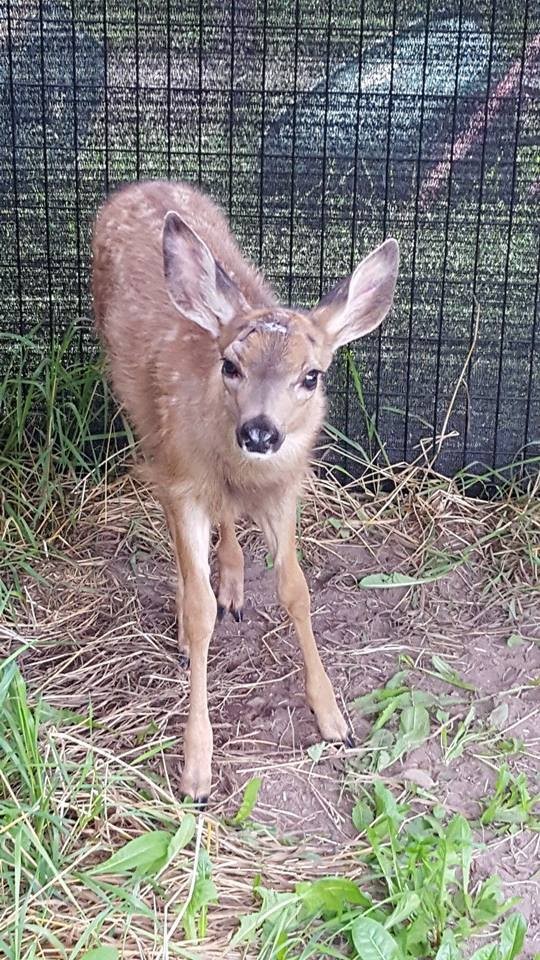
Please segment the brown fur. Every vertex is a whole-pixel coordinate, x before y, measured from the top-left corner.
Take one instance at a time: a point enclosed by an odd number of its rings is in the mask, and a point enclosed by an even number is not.
[[[206,703],[206,657],[217,609],[208,578],[208,542],[211,523],[220,523],[218,604],[240,617],[243,600],[243,559],[234,530],[235,517],[247,513],[260,523],[274,556],[279,594],[294,622],[305,659],[307,696],[326,739],[347,739],[348,733],[317,652],[311,628],[308,591],[296,558],[294,537],[296,496],[326,410],[322,384],[310,393],[303,380],[310,370],[326,371],[336,346],[376,327],[390,306],[397,269],[397,246],[390,240],[310,313],[282,308],[259,273],[244,260],[221,212],[204,194],[184,183],[150,182],[131,185],[113,195],[98,214],[93,237],[93,288],[96,325],[106,349],[112,383],[140,437],[152,480],[164,507],[177,555],[179,642],[191,662],[191,706],[186,730],[183,790],[199,800],[209,792],[212,737]],[[236,435],[243,423],[259,416],[269,418],[284,439],[278,451],[256,457],[241,449]],[[223,357],[235,364],[240,376],[229,379],[222,374]]]

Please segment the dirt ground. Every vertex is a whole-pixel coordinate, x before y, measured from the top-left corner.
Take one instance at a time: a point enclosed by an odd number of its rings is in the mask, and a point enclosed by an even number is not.
[[[306,837],[318,855],[350,842],[356,834],[350,816],[355,786],[371,778],[363,764],[372,720],[358,715],[353,699],[385,684],[397,671],[409,666],[409,686],[446,696],[451,735],[475,702],[474,734],[456,759],[446,763],[438,725],[427,742],[381,774],[398,788],[421,772],[422,785],[445,807],[477,821],[484,797],[491,796],[498,766],[506,759],[513,771],[526,773],[531,793],[540,792],[540,602],[522,555],[490,546],[488,555],[481,551],[437,581],[412,588],[364,589],[357,582],[368,572],[412,571],[425,556],[426,526],[411,510],[404,521],[391,513],[362,527],[346,522],[338,538],[314,507],[302,546],[312,597],[314,627],[321,655],[356,736],[356,748],[327,746],[317,762],[306,751],[320,739],[303,695],[302,667],[295,639],[275,596],[273,571],[266,566],[264,547],[251,531],[246,531],[246,601],[243,624],[228,618],[216,627],[209,663],[210,710],[215,735],[213,810],[219,814],[237,809],[246,781],[256,774],[263,778],[254,818],[280,833]],[[25,620],[4,630],[6,651],[22,639],[33,643],[20,662],[31,688],[55,706],[85,712],[90,700],[95,718],[104,721],[119,750],[156,732],[177,738],[167,754],[165,774],[175,788],[181,771],[183,727],[187,714],[189,677],[179,664],[174,631],[174,570],[159,509],[125,486],[83,515],[61,558],[47,565],[47,583],[28,582]],[[527,954],[540,950],[540,834],[521,828],[513,833],[477,832],[487,847],[476,856],[473,879],[499,873],[508,895],[521,897],[520,908],[529,922]],[[432,503],[429,547],[453,551],[490,527],[483,514],[471,513],[440,521]],[[509,704],[503,735],[521,742],[519,751],[506,758],[497,753],[484,720],[502,702]],[[441,656],[474,691],[464,691],[433,676],[432,655]]]

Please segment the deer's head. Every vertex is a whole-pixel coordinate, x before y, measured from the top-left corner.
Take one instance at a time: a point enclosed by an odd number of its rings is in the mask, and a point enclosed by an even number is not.
[[[204,242],[176,212],[169,212],[164,220],[163,237],[164,273],[169,296],[182,315],[205,330],[216,345],[216,373],[221,379],[223,403],[230,412],[238,444],[248,457],[267,456],[295,443],[295,437],[305,434],[306,422],[320,424],[324,410],[324,391],[322,377],[339,347],[366,335],[378,327],[392,306],[400,255],[395,239],[388,239],[361,262],[352,275],[342,280],[311,310],[288,309],[277,305],[254,310],[246,301],[234,278],[226,272]]]

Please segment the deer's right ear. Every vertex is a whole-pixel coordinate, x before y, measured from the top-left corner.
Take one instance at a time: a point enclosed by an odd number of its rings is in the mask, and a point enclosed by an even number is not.
[[[204,242],[174,210],[166,213],[163,229],[163,258],[166,286],[170,299],[183,316],[195,323],[217,338],[223,326],[230,322],[235,315],[248,305],[235,283],[217,262]]]

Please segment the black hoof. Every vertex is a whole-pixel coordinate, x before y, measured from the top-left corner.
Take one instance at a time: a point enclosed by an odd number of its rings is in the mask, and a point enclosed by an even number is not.
[[[189,794],[185,793],[181,793],[181,798],[183,802],[187,801],[189,806],[193,806],[198,808],[202,810],[207,807],[209,798],[208,795],[202,795],[199,797],[194,798]]]
[[[179,663],[182,670],[188,670],[190,666],[190,658],[188,654],[181,652],[179,656]]]
[[[230,611],[236,622],[241,622],[243,619],[243,608],[235,609],[231,607],[228,608],[218,603],[217,612],[217,618],[218,622],[222,622],[227,612]]]
[[[355,739],[352,734],[353,733],[348,733],[343,742],[346,747],[351,748],[355,747],[356,743],[355,744]]]

